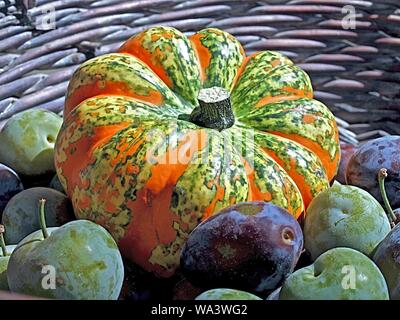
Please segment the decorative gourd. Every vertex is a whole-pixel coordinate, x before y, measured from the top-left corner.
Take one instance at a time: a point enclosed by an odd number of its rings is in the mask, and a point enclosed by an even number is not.
[[[72,200],[77,217],[92,220],[106,227],[118,242],[123,255],[146,269],[162,277],[170,277],[178,266],[181,249],[189,234],[200,222],[221,209],[237,202],[262,200],[271,202],[286,209],[298,219],[313,197],[328,187],[337,170],[340,155],[337,129],[334,117],[323,104],[313,99],[312,85],[307,74],[278,52],[265,51],[246,57],[240,44],[232,35],[217,29],[204,29],[188,38],[176,29],[168,27],[154,27],[132,37],[115,53],[100,56],[83,63],[70,80],[64,112],[65,119],[56,146],[56,168],[61,182]]]

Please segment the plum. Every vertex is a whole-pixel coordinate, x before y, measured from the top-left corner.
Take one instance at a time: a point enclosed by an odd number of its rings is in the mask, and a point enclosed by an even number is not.
[[[349,247],[360,251],[370,256],[375,248],[385,237],[390,232],[391,228],[388,217],[380,204],[367,192],[357,187],[335,183],[332,187],[319,193],[312,201],[308,207],[305,220],[304,231],[305,247],[310,253],[314,261],[319,255],[328,250],[335,247]]]
[[[60,227],[47,228],[44,219],[44,203],[41,207],[40,230],[33,233],[22,240],[14,250],[9,260],[7,272],[7,279],[11,291],[18,293],[54,299],[99,300],[116,300],[120,293],[124,276],[124,268],[121,255],[113,238],[103,227],[87,220],[79,220],[70,222]]]
[[[375,139],[368,142],[361,146],[351,157],[347,167],[346,176],[347,183],[353,185],[357,186],[369,192],[383,205],[384,203],[379,187],[377,176],[381,168],[386,168],[388,175],[385,185],[387,194],[391,205],[394,209],[400,207],[400,136],[386,136],[381,138]]]
[[[55,174],[49,184],[49,188],[51,188],[60,192],[66,194],[65,190],[62,185],[57,174],[56,175]]]
[[[314,264],[296,271],[288,277],[283,285],[279,295],[279,300],[389,300],[389,295],[388,288],[384,277],[374,262],[365,255],[353,249],[349,248],[338,247],[327,251],[318,257]]]
[[[232,289],[221,288],[219,289],[212,289],[205,292],[204,292],[195,298],[195,300],[262,300],[261,298],[253,294],[244,291]]]
[[[14,170],[0,163],[0,218],[4,210],[4,209],[11,198],[18,193],[24,190],[22,182]]]
[[[377,247],[373,256],[373,259],[380,269],[385,277],[389,288],[390,294],[391,299],[400,300],[400,233],[400,226],[398,223],[386,237]]]
[[[28,176],[39,176],[51,172],[55,173],[54,160],[54,147],[57,136],[62,124],[62,118],[56,114],[45,109],[33,108],[15,115],[10,118],[0,132],[0,161],[15,170],[18,174]]]
[[[349,162],[351,157],[354,153],[356,151],[356,147],[354,145],[346,143],[341,142],[340,144],[341,154],[341,158],[340,163],[336,177],[337,181],[343,184],[346,184],[346,171],[348,163]]]
[[[300,226],[294,217],[289,214],[286,210],[272,204],[264,202],[248,202],[234,205],[223,210],[201,223],[190,235],[183,249],[181,256],[181,267],[183,275],[196,286],[207,288],[213,288],[217,287],[238,289],[258,293],[266,294],[279,286],[288,274],[292,272],[300,256],[303,245],[303,236]]]
[[[5,227],[5,239],[8,244],[16,244],[29,234],[39,229],[40,227],[38,218],[39,200],[43,198],[47,199],[47,204],[46,217],[49,227],[55,227],[60,226],[74,219],[73,209],[70,201],[66,195],[49,188],[37,187],[22,191],[13,197],[9,202],[4,210],[2,218],[2,223]]]

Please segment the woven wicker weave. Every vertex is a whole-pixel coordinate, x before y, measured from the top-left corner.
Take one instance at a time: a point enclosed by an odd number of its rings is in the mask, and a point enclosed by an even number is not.
[[[277,50],[283,52],[310,74],[314,85],[316,98],[328,105],[337,117],[343,141],[354,143],[389,134],[400,134],[400,0],[272,0],[268,1],[244,0],[229,1],[217,0],[144,0],[136,1],[114,0],[41,0],[2,0],[0,7],[0,127],[11,115],[26,109],[39,106],[58,112],[63,108],[64,97],[69,78],[80,63],[94,56],[114,51],[130,36],[152,25],[167,25],[176,27],[188,34],[205,27],[218,27],[235,35],[242,42],[248,54],[260,50]],[[352,5],[356,11],[356,28],[345,30],[342,25],[345,14],[341,9],[346,5]],[[48,11],[55,9],[56,28],[52,30],[41,30]]]

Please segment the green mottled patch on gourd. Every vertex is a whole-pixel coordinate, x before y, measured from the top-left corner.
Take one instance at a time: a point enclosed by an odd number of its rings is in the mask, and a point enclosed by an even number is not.
[[[257,63],[247,64],[232,93],[232,103],[235,114],[238,118],[242,117],[253,110],[265,104],[270,103],[269,98],[278,97],[282,98],[293,96],[301,98],[305,96],[312,96],[313,92],[311,82],[307,74],[301,69],[296,66],[282,63],[281,60],[277,60],[277,66],[271,68],[271,66],[262,68]],[[257,75],[252,73],[253,68],[260,71],[264,70],[265,75]],[[268,101],[265,103],[262,101]]]
[[[276,155],[283,163],[282,165],[286,172],[290,172],[293,170],[304,178],[304,180],[310,188],[312,196],[316,196],[321,191],[329,188],[329,184],[326,173],[320,160],[317,156],[305,147],[291,140],[266,133],[263,133],[256,131],[255,136],[255,140],[257,145],[267,152],[270,152]]]
[[[339,151],[336,140],[332,138],[336,135],[335,119],[333,115],[325,105],[315,99],[302,98],[302,99],[272,103],[265,105],[246,114],[240,117],[241,122],[262,131],[275,132],[298,135],[315,142],[324,150],[328,151],[331,159],[334,159]]]
[[[223,197],[216,202],[214,212],[228,205],[233,201],[244,201],[247,196],[248,188],[243,163],[230,142],[224,138],[223,134],[219,132],[214,132],[207,137],[206,147],[198,153],[192,160],[190,164],[178,181],[174,189],[175,196],[174,201],[174,206],[170,208],[181,215],[186,212],[197,211],[197,221],[192,221],[197,224],[200,220],[206,208],[210,205],[216,194],[219,187],[223,188]]]
[[[254,180],[259,190],[264,194],[268,194],[264,199],[278,206],[285,208],[291,208],[291,212],[297,212],[299,209],[304,210],[301,194],[298,188],[291,178],[282,167],[278,165],[275,161],[263,152],[260,147],[255,145],[254,147],[255,151],[254,160]]]
[[[92,83],[97,83],[98,86],[105,86],[107,82],[117,82],[124,83],[129,90],[140,96],[149,96],[152,92],[157,91],[162,95],[164,104],[181,110],[186,110],[181,101],[149,67],[136,57],[127,54],[111,53],[94,58],[82,64],[74,74],[69,84],[68,92],[71,94],[81,86]]]
[[[286,57],[281,54],[277,52],[269,51],[263,51],[249,57],[244,70],[243,70],[237,83],[235,86],[235,91],[242,91],[248,89],[248,86],[258,79],[268,79],[268,76],[271,70],[280,66],[286,65],[289,66],[293,65],[293,62]]]
[[[179,95],[188,102],[194,106],[198,105],[197,96],[200,89],[200,71],[197,63],[197,59],[194,51],[187,37],[175,28],[167,27],[156,27],[147,30],[143,36],[141,45],[144,49],[153,54],[154,62],[161,66],[165,71],[172,82],[172,89]]]
[[[210,63],[206,70],[205,82],[203,83],[203,87],[207,88],[215,86],[221,87],[229,91],[230,91],[240,67],[242,65],[244,58],[244,51],[239,41],[226,32],[212,28],[206,28],[197,33],[202,35],[201,42],[204,47],[207,48],[210,55]]]

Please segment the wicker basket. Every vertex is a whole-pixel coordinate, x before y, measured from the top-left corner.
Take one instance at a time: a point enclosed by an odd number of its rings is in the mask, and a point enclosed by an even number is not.
[[[68,81],[77,66],[85,60],[94,56],[114,51],[130,36],[152,25],[166,25],[175,27],[188,34],[205,27],[218,27],[235,35],[242,42],[248,54],[260,50],[275,50],[283,52],[310,74],[314,85],[316,98],[328,105],[337,117],[342,140],[353,144],[387,134],[400,134],[400,0],[273,0],[267,1],[245,0],[190,0],[140,0],[134,1],[116,0],[8,0],[0,3],[0,127],[11,116],[26,109],[39,106],[58,112],[62,111]],[[356,18],[355,29],[345,29],[342,24],[347,15],[343,8],[355,9]],[[55,29],[43,30],[43,21],[49,21],[51,25],[50,13],[55,13]]]

